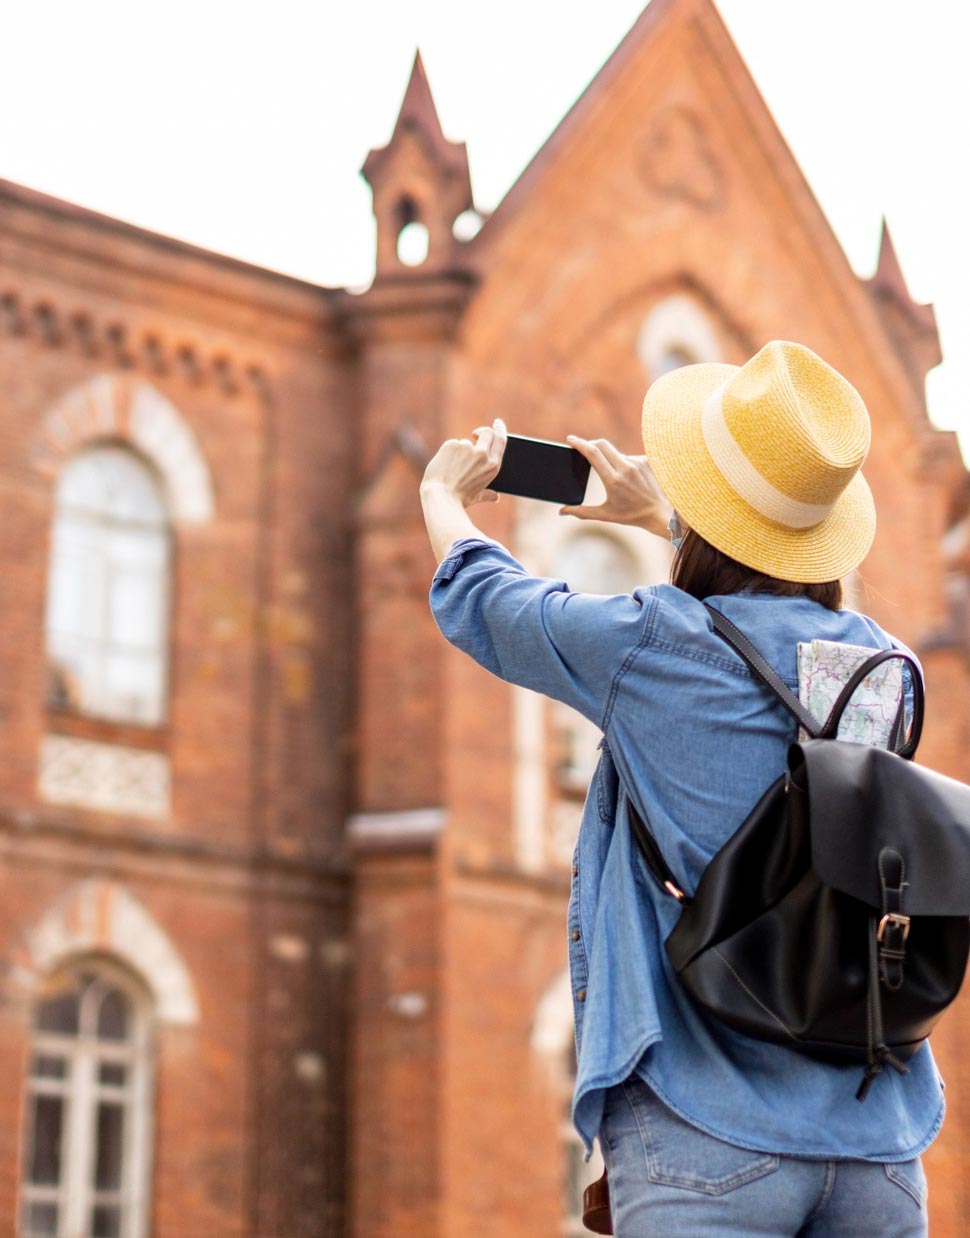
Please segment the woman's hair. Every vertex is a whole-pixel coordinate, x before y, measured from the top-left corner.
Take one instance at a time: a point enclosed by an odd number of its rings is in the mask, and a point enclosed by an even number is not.
[[[823,583],[801,583],[783,580],[758,572],[741,564],[715,548],[692,529],[688,529],[674,560],[671,573],[671,583],[699,600],[712,596],[732,594],[742,591],[767,593],[785,597],[805,597],[831,610],[839,610],[843,603],[843,588],[840,580]]]

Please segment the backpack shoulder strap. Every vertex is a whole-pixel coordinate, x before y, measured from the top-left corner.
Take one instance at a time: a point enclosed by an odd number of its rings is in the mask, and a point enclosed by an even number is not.
[[[907,759],[911,759],[915,753],[921,735],[924,711],[924,686],[919,666],[909,654],[897,649],[877,651],[855,670],[842,689],[820,733],[821,738],[835,738],[844,711],[856,689],[868,675],[880,665],[891,660],[899,660],[910,667],[913,692],[913,718],[908,739],[904,737],[903,717],[905,710],[905,701],[901,705],[888,746],[890,750]]]
[[[745,635],[719,611],[705,603],[716,631],[748,665],[756,678],[773,693],[813,738],[820,737],[822,726],[805,708]],[[633,837],[653,877],[666,892],[684,903],[689,901],[678,885],[648,825],[639,814],[630,796],[626,794]]]
[[[678,884],[661,851],[649,827],[637,810],[630,796],[626,794],[630,822],[634,840],[642,855],[652,876],[664,891],[685,905],[690,901]]]
[[[757,680],[770,690],[813,739],[822,736],[823,727],[792,692],[743,632],[714,607],[703,603],[712,620],[715,631],[746,663]]]

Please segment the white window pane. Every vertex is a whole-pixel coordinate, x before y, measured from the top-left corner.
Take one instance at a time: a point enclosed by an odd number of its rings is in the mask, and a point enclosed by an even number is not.
[[[163,628],[162,581],[144,572],[113,572],[108,589],[107,607],[106,640],[109,645],[130,649],[154,649],[160,646]]]
[[[135,566],[143,569],[152,567],[161,568],[165,566],[168,556],[168,537],[162,530],[140,526],[127,526],[114,522],[105,526],[102,538],[106,552],[112,564]]]
[[[48,595],[47,630],[50,635],[64,634],[92,639],[99,636],[101,624],[100,613],[100,597],[103,587],[103,556],[89,534],[80,537],[77,528],[60,527],[55,534]]]
[[[102,683],[97,709],[110,717],[146,721],[157,719],[160,715],[161,693],[160,689],[161,673],[157,661],[149,655],[136,652],[111,651],[105,654],[103,664]]]
[[[151,470],[133,453],[125,448],[112,446],[91,449],[78,456],[69,464],[62,475],[58,489],[58,503],[63,508],[111,517],[119,521],[164,525],[167,519],[159,487]]]
[[[117,720],[153,723],[163,718],[170,548],[163,498],[153,473],[136,455],[120,447],[100,447],[78,456],[65,470],[58,489],[58,510],[53,531],[47,611],[47,632],[50,699],[59,704]]]

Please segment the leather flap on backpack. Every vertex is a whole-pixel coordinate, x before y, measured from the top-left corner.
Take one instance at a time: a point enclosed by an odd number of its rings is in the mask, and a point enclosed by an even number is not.
[[[789,747],[789,770],[794,789],[807,792],[813,867],[821,882],[880,909],[882,902],[877,856],[884,847],[894,848],[904,859],[906,883],[905,908],[909,915],[952,916],[970,915],[970,786],[918,766],[888,751],[866,745],[834,740],[809,740]]]

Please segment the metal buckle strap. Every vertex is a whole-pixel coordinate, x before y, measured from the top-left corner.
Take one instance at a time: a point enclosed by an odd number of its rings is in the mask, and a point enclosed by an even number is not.
[[[891,925],[895,928],[900,928],[903,934],[902,938],[903,944],[908,939],[910,928],[910,917],[905,915],[894,913],[885,913],[879,922],[877,933],[877,942],[882,942],[884,937],[887,925]]]
[[[898,991],[903,985],[906,944],[910,931],[910,917],[904,913],[903,902],[908,884],[905,880],[905,864],[899,852],[888,847],[881,850],[878,857],[878,864],[882,901],[882,915],[876,931],[876,940],[878,951],[879,980],[890,991]]]

